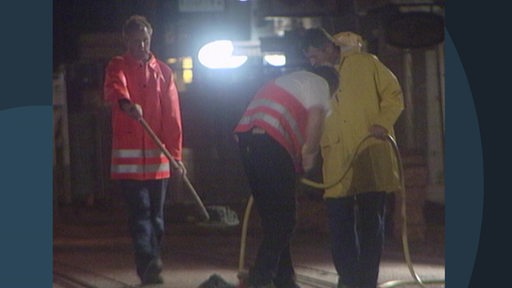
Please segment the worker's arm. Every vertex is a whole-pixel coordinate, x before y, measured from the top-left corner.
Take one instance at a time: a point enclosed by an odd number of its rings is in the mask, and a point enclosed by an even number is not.
[[[123,68],[124,66],[124,61],[122,57],[115,57],[108,63],[105,70],[104,89],[104,97],[106,101],[112,104],[118,104],[118,101],[123,99],[130,100],[130,94],[128,88],[127,79]]]
[[[379,61],[376,60],[376,64],[374,67],[376,68],[374,78],[379,97],[379,112],[373,120],[374,127],[369,132],[376,135],[373,136],[382,136],[384,129],[388,131],[391,130],[404,108],[403,92],[396,76],[392,72],[392,71]]]
[[[308,119],[306,129],[306,139],[304,144],[302,148],[302,164],[304,172],[307,172],[313,168],[317,155],[319,151],[319,145],[321,137],[323,130],[325,117],[326,113],[324,108],[320,106],[313,106],[308,111]]]

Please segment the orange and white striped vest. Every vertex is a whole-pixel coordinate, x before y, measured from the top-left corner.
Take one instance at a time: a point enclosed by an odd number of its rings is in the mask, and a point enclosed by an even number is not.
[[[277,85],[272,81],[259,90],[250,103],[234,130],[235,133],[246,132],[255,127],[261,128],[287,150],[294,163],[296,171],[301,171],[301,148],[305,141],[305,133],[307,121],[307,111],[303,104],[290,93]]]

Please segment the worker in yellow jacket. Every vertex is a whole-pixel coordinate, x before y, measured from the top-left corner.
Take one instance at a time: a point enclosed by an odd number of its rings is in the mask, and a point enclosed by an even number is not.
[[[325,128],[321,142],[321,151],[323,159],[323,183],[335,183],[347,169],[350,169],[341,182],[325,191],[324,196],[328,214],[330,231],[332,239],[332,255],[335,267],[340,277],[337,287],[350,288],[375,288],[377,284],[380,259],[384,237],[386,193],[399,191],[400,184],[398,163],[392,147],[385,139],[388,134],[394,137],[393,126],[404,108],[402,90],[396,77],[376,56],[362,51],[363,39],[353,32],[342,32],[331,36],[321,29],[311,29],[306,32],[302,48],[311,65],[324,65],[328,63],[336,67],[340,75],[340,88],[331,101],[332,113],[326,119]],[[363,143],[353,161],[351,161],[359,145],[368,135],[374,136]]]

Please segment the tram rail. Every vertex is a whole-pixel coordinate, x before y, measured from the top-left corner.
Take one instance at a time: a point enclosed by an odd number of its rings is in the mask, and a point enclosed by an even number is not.
[[[126,283],[119,279],[115,279],[109,276],[104,275],[99,272],[92,271],[73,265],[68,264],[60,261],[54,261],[53,272],[53,288],[133,288],[138,287],[131,284]],[[234,267],[234,261],[230,255],[220,256],[202,252],[178,251],[173,251],[173,253],[185,254],[188,257],[196,258],[221,267]],[[335,288],[336,284],[326,280],[301,273],[297,273],[297,282],[305,288]],[[328,273],[330,272],[304,266],[297,266],[305,269],[316,270],[320,273]],[[236,285],[239,283],[232,283]],[[166,287],[165,284],[161,286]]]

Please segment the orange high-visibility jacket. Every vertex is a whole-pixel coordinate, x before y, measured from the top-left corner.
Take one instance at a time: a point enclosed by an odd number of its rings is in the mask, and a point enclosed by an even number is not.
[[[127,53],[121,56],[114,57],[107,65],[104,86],[104,96],[106,101],[112,104],[112,131],[113,135],[112,144],[111,179],[130,179],[141,180],[160,179],[170,177],[171,173],[170,164],[168,160],[151,138],[144,130],[143,126],[120,109],[118,102],[121,99],[126,99],[141,106],[143,110],[143,117],[176,161],[181,160],[182,152],[182,131],[181,116],[178,92],[174,82],[172,71],[166,64],[158,60],[152,54],[149,61],[145,63],[138,61]]]
[[[270,81],[259,90],[250,102],[242,117],[234,129],[234,133],[239,133],[246,132],[255,127],[262,128],[270,136],[286,149],[294,163],[296,172],[302,172],[302,158],[301,154],[302,148],[307,139],[306,130],[308,119],[308,111],[311,107],[318,106],[322,107],[326,112],[330,111],[329,100],[329,88],[326,81],[319,76],[307,71],[297,71],[272,81]],[[295,89],[293,93],[281,85],[288,85],[289,89],[292,85]]]
[[[248,131],[255,127],[263,128],[269,135],[285,148],[293,160],[296,170],[300,169],[301,148],[305,138],[305,132],[307,120],[307,111],[303,105],[290,93],[271,82],[260,89],[251,102],[234,130],[235,133],[244,132]]]

